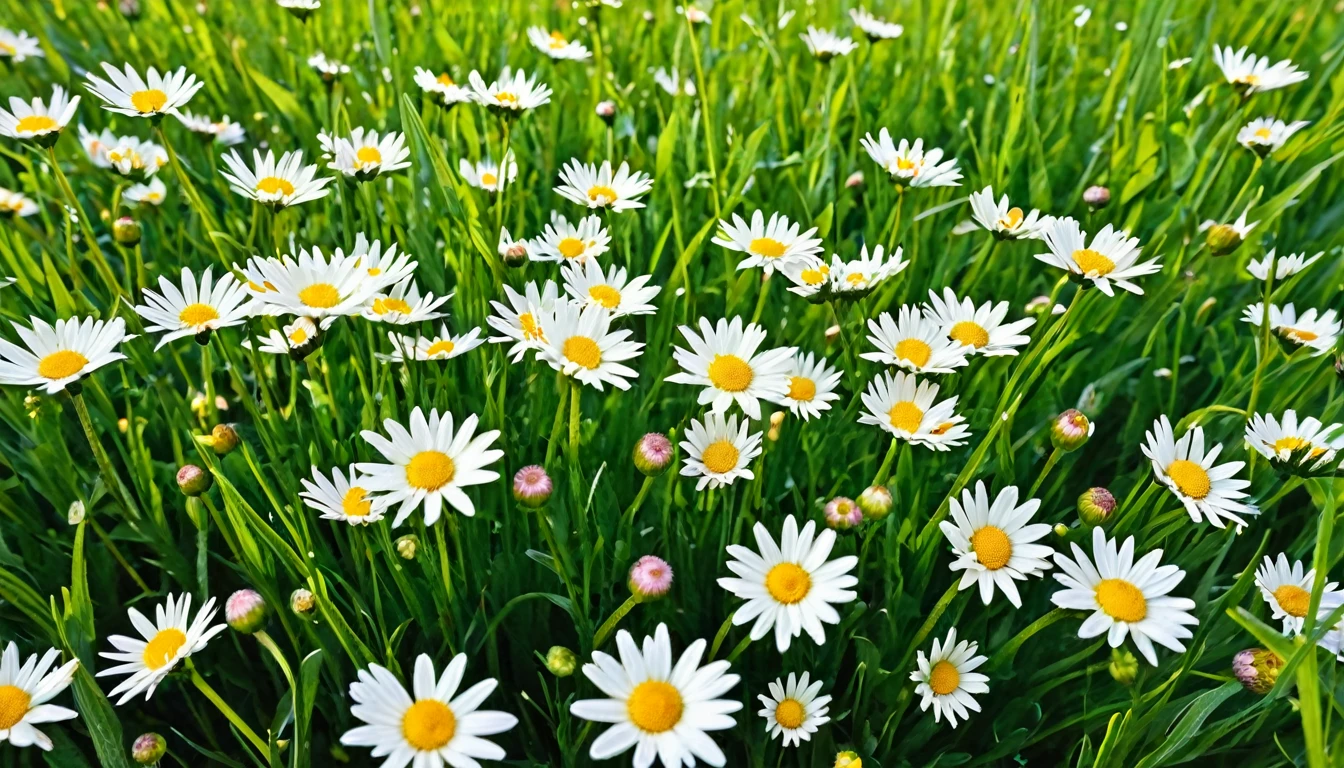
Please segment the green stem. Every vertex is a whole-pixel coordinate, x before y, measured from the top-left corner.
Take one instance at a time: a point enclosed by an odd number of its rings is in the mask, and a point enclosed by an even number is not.
[[[1059,448],[1054,448],[1051,453],[1036,480],[1033,484],[1027,496],[1029,498],[1035,497],[1037,491],[1060,459],[1063,453]]]
[[[1247,424],[1253,416],[1259,397],[1264,372],[1272,353],[1270,345],[1271,327],[1270,317],[1271,297],[1276,276],[1277,262],[1277,250],[1268,264],[1264,290],[1260,332],[1260,343],[1258,351],[1258,357],[1249,400],[1245,413]],[[1248,471],[1249,477],[1253,480],[1258,452],[1251,450]]]
[[[189,656],[186,660],[186,668],[193,684],[261,754],[263,759],[269,764],[269,748],[266,741],[262,740],[242,718],[231,708],[196,670]]]
[[[59,185],[70,207],[75,211],[82,234],[88,245],[95,269],[106,284],[114,297],[122,295],[123,291],[105,255],[99,246],[86,214],[62,170],[54,146],[48,147],[49,159]]]
[[[72,398],[81,424],[105,484],[116,503],[130,522],[135,523],[141,518],[138,509],[130,499],[119,477],[112,466],[109,458],[95,432],[93,423],[82,393],[74,392]]]
[[[710,85],[705,79],[700,53],[697,33],[689,17],[686,22],[689,32],[689,39],[701,106],[700,110],[703,124],[703,136],[711,181],[711,190],[716,218],[722,218],[723,213],[720,200],[719,177],[715,155],[713,138],[715,134],[712,124],[711,111],[708,98]]]
[[[599,628],[594,638],[592,647],[595,651],[600,648],[611,633],[615,630],[616,625],[640,602],[636,595],[631,595],[626,601],[621,604]]]

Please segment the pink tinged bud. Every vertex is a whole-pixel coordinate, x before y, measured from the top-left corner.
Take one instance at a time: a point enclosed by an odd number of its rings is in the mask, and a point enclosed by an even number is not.
[[[1103,526],[1107,524],[1114,512],[1117,505],[1115,498],[1106,488],[1095,487],[1087,490],[1080,495],[1077,501],[1077,509],[1081,522],[1089,526]]]
[[[862,511],[863,517],[876,522],[886,517],[891,511],[893,504],[893,496],[885,486],[879,485],[873,485],[864,490],[857,499],[857,504]]]
[[[606,100],[599,103],[596,107],[596,114],[609,126],[613,124],[617,111],[616,105],[614,101]]]
[[[852,500],[845,497],[836,497],[826,504],[824,510],[825,519],[828,526],[835,529],[844,530],[857,526],[863,522],[863,510]]]
[[[863,171],[855,171],[846,178],[845,187],[851,189],[863,186],[865,179]]]
[[[1248,691],[1262,695],[1267,693],[1274,687],[1279,675],[1285,664],[1285,660],[1271,651],[1259,648],[1251,648],[1239,652],[1233,657],[1232,670],[1234,675]]]
[[[1103,186],[1091,186],[1086,189],[1083,194],[1083,199],[1085,203],[1094,208],[1100,208],[1104,207],[1110,202],[1111,196],[1109,189]]]
[[[132,759],[138,764],[148,766],[157,764],[165,755],[167,751],[166,740],[160,734],[151,732],[142,735],[136,738],[132,745],[131,752]]]
[[[529,259],[529,255],[526,244],[522,243],[515,243],[505,250],[503,258],[505,265],[514,268],[522,267],[528,263]]]
[[[1052,423],[1050,433],[1052,443],[1056,449],[1066,452],[1071,452],[1083,446],[1094,431],[1094,426],[1084,414],[1075,409],[1068,409],[1059,415]]]
[[[225,602],[225,618],[228,625],[233,629],[243,634],[252,634],[264,628],[268,615],[268,610],[266,602],[259,593],[250,589],[245,589],[234,592]]]
[[[657,599],[667,594],[671,587],[673,579],[673,571],[667,562],[657,556],[647,555],[640,558],[630,569],[628,585],[632,594],[642,600]]]
[[[544,468],[538,465],[530,465],[519,470],[515,475],[513,481],[513,493],[515,500],[524,505],[533,508],[539,507],[546,503],[550,497],[553,490],[552,482]]]
[[[142,233],[141,226],[136,220],[130,217],[120,217],[113,223],[113,232],[114,240],[120,245],[126,247],[133,247],[140,242]]]
[[[636,443],[633,453],[633,460],[637,469],[646,476],[653,477],[661,475],[671,463],[673,455],[673,446],[671,440],[665,435],[661,433],[648,433]]]
[[[213,483],[213,479],[211,475],[200,467],[195,465],[185,465],[178,472],[176,478],[179,489],[186,495],[190,497],[196,497],[202,495],[210,489]]]

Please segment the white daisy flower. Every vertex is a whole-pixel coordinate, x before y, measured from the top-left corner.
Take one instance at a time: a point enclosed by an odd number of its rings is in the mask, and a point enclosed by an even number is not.
[[[466,654],[458,653],[437,678],[429,655],[421,654],[416,660],[410,694],[389,670],[376,664],[357,672],[357,681],[350,684],[351,714],[364,723],[341,735],[341,743],[347,746],[371,747],[374,758],[387,757],[383,764],[387,768],[412,765],[416,768],[480,768],[480,760],[505,760],[506,750],[484,737],[506,732],[517,724],[517,717],[504,712],[478,709],[497,687],[497,680],[488,678],[459,693],[467,662]]]
[[[294,353],[301,353],[310,346],[319,334],[318,326],[307,317],[297,317],[293,323],[286,325],[280,330],[270,330],[266,336],[257,338],[257,350],[266,354],[287,355]],[[245,339],[241,343],[244,348],[252,349],[252,341]]]
[[[307,59],[307,64],[319,74],[325,82],[330,83],[340,75],[349,74],[351,70],[349,66],[337,60],[328,58],[325,54],[319,51],[315,53]]]
[[[20,63],[31,57],[45,57],[45,53],[38,38],[33,37],[23,30],[15,32],[5,28],[0,28],[0,59],[8,59],[14,63]],[[50,749],[50,745],[45,748]]]
[[[598,167],[572,159],[560,172],[561,185],[554,190],[563,197],[591,209],[608,208],[615,213],[634,208],[642,208],[645,204],[636,199],[649,191],[653,184],[652,178],[641,172],[632,172],[624,161],[614,173],[610,161],[605,161]]]
[[[886,127],[880,130],[878,139],[874,140],[870,132],[860,142],[870,157],[899,183],[915,187],[959,186],[962,175],[955,159],[943,160],[943,150],[935,147],[924,152],[922,139],[917,139],[912,146],[905,138],[896,146]]]
[[[622,390],[630,389],[630,379],[638,378],[638,372],[624,364],[640,355],[645,344],[631,341],[631,330],[610,330],[612,315],[601,305],[582,306],[568,301],[555,301],[552,312],[541,317],[542,335],[537,357],[555,369],[579,382],[601,390],[606,383]]]
[[[577,225],[572,225],[565,217],[553,212],[550,223],[539,236],[532,240],[531,257],[536,261],[583,263],[589,259],[598,257],[607,252],[611,238],[600,217],[596,215],[587,216],[580,220]]]
[[[110,168],[112,164],[107,155],[109,150],[120,144],[121,140],[116,134],[106,128],[99,133],[92,133],[81,123],[78,127],[80,142],[91,162],[96,166],[102,168]]]
[[[141,638],[113,634],[107,639],[115,650],[100,652],[101,657],[121,663],[98,672],[96,677],[130,675],[107,694],[109,698],[120,696],[115,703],[119,706],[143,692],[147,701],[160,682],[184,659],[203,649],[212,638],[227,628],[227,624],[210,625],[216,613],[214,598],[207,600],[190,622],[191,595],[184,593],[178,599],[170,592],[164,604],[155,606],[155,618],[152,622],[134,607],[128,609],[128,617]]]
[[[35,745],[46,752],[52,750],[54,745],[50,738],[34,726],[73,719],[79,716],[75,710],[48,703],[70,685],[79,666],[79,658],[74,658],[54,670],[50,668],[61,656],[61,652],[54,648],[47,651],[40,659],[35,655],[23,662],[16,643],[11,640],[0,657],[0,744],[8,742],[17,749]],[[0,37],[0,47],[4,38]]]
[[[117,144],[106,150],[106,158],[110,166],[124,176],[143,178],[153,175],[169,162],[166,150],[153,142],[130,136],[120,137]]]
[[[1193,637],[1186,625],[1198,625],[1198,620],[1190,613],[1195,607],[1194,600],[1168,596],[1186,574],[1175,565],[1160,565],[1162,549],[1155,550],[1134,561],[1134,537],[1128,537],[1118,549],[1115,540],[1108,540],[1101,526],[1093,529],[1092,559],[1075,543],[1071,544],[1073,558],[1061,552],[1053,554],[1058,570],[1053,577],[1065,587],[1052,595],[1052,602],[1061,608],[1093,612],[1079,628],[1079,637],[1086,640],[1106,633],[1109,646],[1117,649],[1129,635],[1142,656],[1154,667],[1158,664],[1153,642],[1179,653],[1186,649],[1181,640]]]
[[[506,114],[518,114],[549,103],[552,92],[548,85],[537,83],[536,76],[529,78],[524,70],[512,71],[506,66],[496,81],[487,85],[480,74],[474,70],[470,73],[468,80],[476,102],[493,110]]]
[[[226,113],[218,122],[206,116],[198,116],[187,110],[180,110],[174,115],[182,124],[194,133],[204,138],[210,139],[219,146],[232,146],[243,142],[245,138],[245,131],[239,123],[232,121]]]
[[[1315,576],[1315,569],[1305,570],[1301,560],[1290,563],[1285,553],[1280,553],[1276,562],[1266,555],[1256,573],[1256,586],[1260,589],[1262,596],[1271,609],[1273,619],[1282,620],[1283,633],[1291,637],[1300,633],[1309,608]],[[1324,588],[1325,593],[1334,592],[1339,584],[1330,581]]]
[[[1238,143],[1262,156],[1271,154],[1281,148],[1292,135],[1311,124],[1310,121],[1296,121],[1287,125],[1281,120],[1270,117],[1256,118],[1238,131],[1237,138]]]
[[[962,721],[968,720],[971,711],[982,711],[973,695],[988,693],[988,676],[974,671],[988,660],[986,656],[978,655],[978,642],[962,640],[958,643],[956,627],[951,627],[942,643],[935,637],[930,654],[927,658],[922,650],[917,653],[917,668],[909,678],[918,683],[915,691],[921,698],[920,711],[927,711],[932,705],[936,723],[945,717],[951,727],[956,728],[959,717]]]
[[[1237,242],[1239,245],[1260,222],[1247,223],[1248,208],[1239,216],[1237,220],[1225,226],[1237,234]],[[1199,227],[1199,231],[1204,232],[1213,227],[1219,226],[1219,223],[1212,220],[1204,220]]]
[[[950,520],[943,520],[939,526],[957,558],[950,566],[952,571],[964,571],[958,588],[964,591],[977,583],[983,604],[989,605],[997,587],[1016,608],[1021,608],[1021,599],[1014,581],[1024,581],[1029,577],[1043,575],[1050,567],[1049,558],[1053,552],[1050,547],[1035,543],[1052,532],[1051,526],[1043,523],[1028,524],[1039,508],[1040,500],[1030,499],[1019,505],[1019,491],[1014,485],[1003,488],[991,502],[983,481],[977,482],[974,493],[969,489],[963,489],[960,503],[954,498],[950,500]]]
[[[437,99],[442,106],[449,108],[460,103],[474,101],[473,93],[469,88],[457,84],[450,75],[446,72],[437,75],[430,71],[417,66],[415,70],[414,81],[425,93]]]
[[[0,187],[0,215],[14,217],[26,217],[34,215],[40,211],[37,203],[22,193]]]
[[[1313,357],[1330,353],[1336,345],[1341,331],[1341,322],[1332,308],[1318,315],[1315,308],[1308,309],[1299,316],[1293,304],[1289,303],[1282,308],[1271,304],[1269,316],[1271,330],[1286,344],[1293,348],[1309,348]],[[1242,320],[1258,328],[1263,324],[1264,312],[1263,303],[1257,302],[1244,309]]]
[[[882,313],[877,320],[869,320],[868,325],[871,334],[867,339],[878,351],[861,354],[861,358],[888,365],[895,365],[912,372],[921,373],[954,373],[956,368],[964,366],[968,363],[967,355],[974,351],[974,347],[952,337],[936,317],[926,316],[915,305],[902,305],[895,320],[890,313]]]
[[[682,80],[676,67],[673,67],[670,71],[660,66],[653,73],[654,82],[668,94],[674,96],[682,95],[693,96],[697,93],[694,81],[689,76]]]
[[[506,185],[515,181],[518,173],[518,167],[511,149],[504,160],[502,173],[499,165],[492,160],[488,158],[474,164],[465,158],[459,159],[459,173],[469,185],[491,193],[498,192]]]
[[[567,39],[564,34],[557,30],[548,31],[545,27],[533,26],[528,28],[527,33],[532,45],[553,59],[582,61],[590,58],[592,54],[585,46],[576,41]]]
[[[889,22],[873,15],[864,8],[855,8],[848,11],[854,23],[868,38],[872,43],[881,40],[899,38],[903,33],[903,25]]]
[[[405,135],[398,132],[389,132],[380,137],[376,131],[367,131],[361,127],[355,127],[348,138],[329,135],[322,131],[317,136],[325,157],[329,157],[329,167],[345,176],[366,180],[377,176],[382,173],[389,173],[409,167],[409,150],[405,145]]]
[[[865,296],[872,292],[880,283],[904,270],[911,263],[903,258],[903,250],[898,246],[890,255],[885,255],[883,246],[879,244],[870,253],[866,245],[862,246],[859,254],[854,260],[844,261],[833,254],[829,275],[831,291],[839,298],[853,299]]]
[[[75,317],[57,320],[54,326],[36,317],[30,317],[31,329],[15,323],[14,330],[28,349],[0,338],[0,385],[36,386],[53,395],[99,368],[127,358],[116,349],[122,342],[135,337],[125,335],[125,322],[120,316],[107,321]]]
[[[122,195],[122,199],[134,205],[148,204],[154,206],[160,206],[166,199],[166,186],[160,178],[155,177],[147,183],[136,184],[126,189]]]
[[[379,495],[374,503],[383,506],[400,505],[392,526],[399,527],[413,511],[423,505],[426,526],[431,526],[439,520],[444,502],[465,516],[475,516],[475,506],[462,488],[492,482],[498,478],[500,473],[484,468],[503,457],[503,451],[489,448],[501,434],[497,429],[476,434],[477,415],[469,415],[455,431],[452,413],[440,415],[437,409],[431,410],[428,419],[418,405],[410,414],[409,431],[394,419],[385,419],[384,425],[388,438],[372,430],[363,430],[360,435],[390,463],[358,463],[355,468],[366,475],[363,487]]]
[[[685,434],[686,439],[680,445],[687,453],[680,475],[699,478],[696,487],[697,492],[708,486],[712,489],[731,484],[739,478],[754,479],[754,472],[749,468],[752,460],[761,453],[761,433],[749,431],[750,423],[745,418],[739,423],[737,417],[710,412],[703,421],[693,419]]]
[[[104,79],[92,74],[87,75],[86,87],[105,102],[104,109],[129,116],[148,117],[159,121],[164,114],[171,114],[184,105],[204,86],[204,82],[189,74],[185,67],[180,67],[174,72],[166,72],[161,76],[153,66],[148,69],[144,78],[127,63],[122,71],[104,61],[102,67],[109,79]]]
[[[189,268],[183,267],[181,274],[181,290],[163,275],[159,279],[160,294],[145,288],[144,293],[145,304],[135,306],[135,311],[149,323],[145,330],[151,333],[163,333],[155,349],[160,348],[171,341],[188,336],[206,334],[219,329],[242,324],[248,318],[250,297],[247,287],[229,273],[224,274],[217,283],[213,282],[211,268],[207,267],[198,282]]]
[[[441,323],[438,335],[432,337],[401,335],[389,332],[388,338],[392,342],[393,350],[392,354],[376,353],[376,357],[382,361],[392,363],[405,363],[409,361],[443,361],[457,357],[485,343],[485,339],[481,338],[481,329],[475,328],[457,337],[451,334],[446,324]]]
[[[1285,410],[1281,421],[1270,415],[1254,414],[1246,427],[1245,436],[1246,443],[1272,463],[1276,468],[1289,474],[1312,475],[1324,470],[1332,473],[1335,456],[1344,446],[1344,431],[1338,423],[1324,425],[1314,417],[1305,418],[1300,423],[1294,410]]]
[[[809,25],[806,32],[799,35],[814,57],[822,61],[828,61],[837,56],[845,56],[858,48],[858,43],[851,38],[838,36],[834,32]]]
[[[661,286],[648,286],[651,275],[642,275],[627,281],[625,268],[612,266],[607,274],[596,259],[580,263],[569,262],[561,268],[566,290],[576,301],[585,306],[601,306],[615,318],[624,316],[654,314],[657,308],[649,302],[661,291]]]
[[[276,0],[277,5],[290,13],[301,21],[306,20],[310,14],[320,9],[321,5],[320,0]]]
[[[1020,207],[1010,207],[1009,198],[1005,193],[996,204],[992,187],[988,185],[983,191],[971,193],[969,197],[974,220],[1000,240],[1041,239],[1043,230],[1051,223],[1052,217],[1041,215],[1040,211],[1033,209],[1027,214]]]
[[[555,283],[547,280],[540,289],[535,282],[528,282],[524,287],[524,292],[520,294],[507,284],[503,285],[507,305],[497,301],[490,301],[495,313],[486,319],[489,326],[501,335],[489,337],[491,343],[513,343],[508,352],[512,362],[519,362],[528,351],[540,350],[546,341],[546,335],[542,325],[543,319],[553,314],[558,296],[558,289]]]
[[[221,173],[237,194],[277,208],[295,205],[327,196],[331,191],[325,187],[333,180],[329,177],[315,178],[318,167],[314,165],[303,165],[303,151],[284,152],[277,163],[272,151],[268,150],[264,158],[259,151],[253,150],[253,167],[249,168],[236,151],[231,151],[222,158],[231,171]]]
[[[1248,48],[1244,47],[1235,51],[1229,47],[1221,47],[1215,44],[1213,55],[1214,61],[1222,72],[1227,82],[1235,86],[1248,96],[1253,93],[1281,88],[1293,84],[1304,81],[1309,77],[1309,73],[1301,71],[1290,60],[1283,60],[1271,66],[1268,57],[1259,57],[1254,54],[1247,55]]]
[[[813,255],[786,262],[779,269],[793,285],[788,288],[790,292],[812,299],[823,300],[828,297],[831,290],[831,266],[819,256]]]
[[[374,499],[362,485],[364,480],[352,463],[345,473],[338,467],[332,469],[330,480],[316,467],[312,468],[312,481],[301,478],[301,483],[304,489],[299,495],[308,507],[321,513],[321,519],[342,521],[352,525],[366,525],[380,520],[384,513],[384,507],[373,503]]]
[[[747,254],[738,264],[736,269],[741,270],[760,266],[767,275],[788,265],[799,262],[822,251],[822,240],[814,236],[818,230],[814,227],[800,233],[800,225],[777,213],[772,214],[767,222],[762,211],[758,210],[752,214],[750,225],[737,214],[733,214],[733,222],[719,220],[720,232],[711,242],[730,250]]]
[[[963,417],[955,413],[957,396],[935,403],[939,386],[929,381],[919,381],[914,374],[899,373],[884,373],[873,379],[861,397],[867,411],[859,415],[859,423],[876,425],[894,436],[910,443],[941,451],[964,444],[970,433]]]
[[[697,758],[713,766],[723,766],[727,758],[706,732],[732,729],[736,724],[731,715],[742,708],[741,701],[719,698],[739,683],[739,675],[729,674],[729,662],[722,660],[699,666],[707,645],[703,638],[691,643],[674,664],[667,625],[659,623],[653,636],[645,638],[642,651],[628,631],[619,630],[615,638],[621,660],[595,650],[591,662],[582,667],[583,674],[608,698],[579,700],[569,705],[572,715],[593,722],[613,724],[595,739],[588,753],[593,760],[607,760],[635,748],[633,768],[649,768],[657,757],[665,768],[696,765]]]
[[[1303,271],[1322,257],[1325,252],[1319,252],[1308,259],[1305,253],[1283,255],[1276,258],[1276,249],[1270,249],[1261,260],[1251,260],[1247,266],[1247,271],[1254,277],[1262,282],[1267,279],[1271,263],[1275,265],[1275,281],[1281,281]]]
[[[1133,278],[1155,273],[1162,268],[1156,259],[1136,264],[1141,251],[1138,238],[1131,238],[1126,230],[1115,230],[1108,224],[1093,237],[1090,245],[1078,222],[1069,216],[1052,220],[1041,234],[1051,253],[1037,254],[1035,258],[1047,264],[1067,271],[1070,277],[1078,281],[1088,280],[1107,296],[1114,296],[1113,287],[1118,287],[1131,293],[1143,295],[1142,289],[1132,282]]]
[[[1170,489],[1182,503],[1194,522],[1199,523],[1206,517],[1214,527],[1224,528],[1228,519],[1243,528],[1247,522],[1238,514],[1257,515],[1260,510],[1239,500],[1248,496],[1243,489],[1250,486],[1250,481],[1237,479],[1235,475],[1245,466],[1245,462],[1237,461],[1219,465],[1213,464],[1222,450],[1222,444],[1215,444],[1206,451],[1203,428],[1195,424],[1177,441],[1168,418],[1164,415],[1155,421],[1152,430],[1146,432],[1142,452],[1150,459],[1156,479]]]
[[[369,298],[360,315],[369,321],[401,325],[414,324],[443,317],[447,314],[437,310],[452,298],[452,294],[436,297],[431,292],[422,296],[412,276],[408,277],[385,293],[378,293]]]
[[[347,257],[339,248],[328,258],[315,246],[311,251],[302,248],[297,259],[288,254],[278,259],[253,259],[243,271],[248,277],[248,286],[266,314],[303,316],[315,319],[360,314],[369,300],[379,289],[379,282],[370,279],[360,257],[353,254]]]
[[[1326,631],[1317,644],[1331,653],[1337,661],[1344,662],[1344,619],[1339,619],[1333,627]],[[1344,601],[1344,592],[1327,592],[1322,595],[1317,615],[1317,621],[1322,623],[1328,620],[1330,616]]]
[[[391,243],[384,249],[380,240],[369,241],[365,233],[357,233],[354,247],[350,254],[356,268],[363,270],[367,280],[375,286],[374,290],[381,290],[409,279],[413,275],[418,263],[411,255],[405,252],[398,253],[397,243]]]
[[[1019,354],[1016,348],[1029,344],[1030,338],[1022,333],[1036,322],[1034,318],[1026,318],[1008,323],[1003,322],[1010,306],[1008,302],[985,302],[978,309],[970,298],[958,299],[954,291],[949,287],[944,289],[942,298],[930,289],[930,300],[924,309],[924,316],[938,324],[949,338],[966,346],[968,355],[999,356]]]
[[[782,745],[786,748],[790,746],[800,746],[802,741],[809,741],[819,727],[831,721],[828,714],[832,697],[828,695],[819,695],[822,685],[821,679],[809,683],[809,674],[805,671],[799,679],[791,672],[786,681],[778,679],[769,684],[770,695],[757,695],[764,708],[757,713],[765,720],[766,731],[772,739],[782,737]]]
[[[822,411],[830,410],[832,401],[838,400],[841,396],[834,391],[842,375],[841,370],[828,366],[826,358],[814,358],[812,353],[795,352],[786,371],[788,390],[775,403],[788,407],[793,415],[799,416],[805,421],[820,417]]]
[[[10,111],[0,109],[0,135],[21,140],[34,140],[43,146],[50,146],[73,117],[80,100],[79,96],[70,97],[62,87],[55,86],[49,101],[44,103],[43,99],[35,98],[28,102],[13,96],[9,100]]]
[[[744,326],[741,317],[720,318],[714,326],[703,316],[699,321],[700,334],[688,326],[679,326],[678,330],[688,343],[689,349],[674,346],[673,356],[682,371],[666,378],[668,382],[703,387],[697,401],[699,405],[711,405],[712,412],[722,414],[735,403],[751,419],[761,419],[760,400],[777,401],[788,392],[788,373],[795,348],[787,347],[758,351],[766,336],[765,330],[753,322]]]
[[[841,617],[833,606],[853,602],[858,596],[851,588],[857,584],[857,578],[850,573],[859,562],[856,556],[829,559],[836,537],[835,531],[828,528],[816,535],[816,521],[808,521],[800,532],[795,517],[790,514],[784,522],[778,545],[763,524],[759,522],[752,528],[760,554],[740,545],[730,545],[725,549],[732,558],[725,565],[739,578],[719,578],[720,587],[747,601],[733,613],[733,625],[738,626],[754,621],[749,637],[758,641],[773,629],[778,650],[782,653],[788,650],[794,637],[800,637],[804,629],[818,646],[826,644],[824,624],[838,625]]]

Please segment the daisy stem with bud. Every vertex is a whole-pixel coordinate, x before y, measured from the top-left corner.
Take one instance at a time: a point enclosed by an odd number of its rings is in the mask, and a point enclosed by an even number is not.
[[[1028,498],[1035,497],[1037,491],[1060,459],[1063,453],[1059,448],[1053,448],[1046,462],[1027,495]]]
[[[260,738],[252,729],[219,695],[198,672],[189,656],[185,660],[185,666],[192,683],[261,754],[269,765],[269,748],[266,741]]]

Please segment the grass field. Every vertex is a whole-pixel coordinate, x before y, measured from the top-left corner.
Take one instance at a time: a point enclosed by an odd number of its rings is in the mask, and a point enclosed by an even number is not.
[[[1344,753],[1340,493],[1344,367],[1336,361],[1344,201],[1344,26],[1339,5],[1320,0],[1098,2],[893,0],[863,11],[847,2],[458,2],[52,0],[4,5],[0,94],[0,376],[0,646],[0,764],[22,766],[586,766],[993,766],[1336,765]]]

